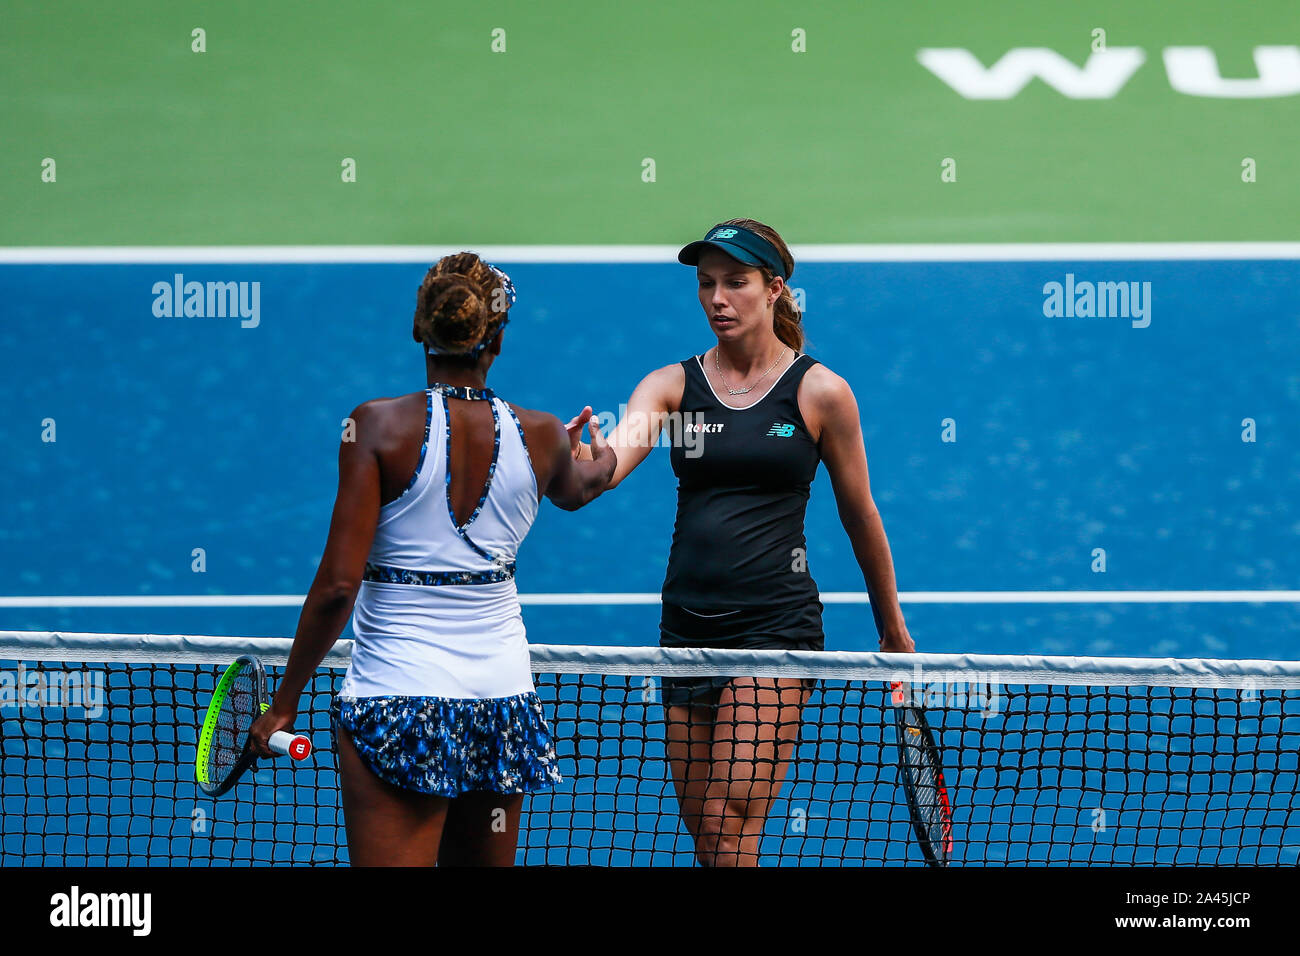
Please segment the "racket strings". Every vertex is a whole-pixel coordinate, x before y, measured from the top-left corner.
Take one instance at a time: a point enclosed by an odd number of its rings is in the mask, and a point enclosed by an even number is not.
[[[951,809],[942,774],[939,754],[926,730],[927,724],[923,711],[908,706],[898,714],[901,768],[910,789],[915,811],[924,830],[928,848],[938,863],[946,863],[951,835]]]
[[[258,689],[253,671],[246,667],[234,679],[218,712],[213,742],[209,755],[209,778],[219,785],[239,763],[244,751],[249,730],[259,714],[260,709]]]

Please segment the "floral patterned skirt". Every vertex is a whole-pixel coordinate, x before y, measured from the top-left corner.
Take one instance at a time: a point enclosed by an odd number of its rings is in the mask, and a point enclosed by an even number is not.
[[[331,709],[334,726],[346,728],[362,760],[377,776],[393,785],[422,793],[450,797],[477,790],[511,794],[543,790],[561,782],[553,739],[536,692],[501,698],[467,699],[415,696],[334,698]]]

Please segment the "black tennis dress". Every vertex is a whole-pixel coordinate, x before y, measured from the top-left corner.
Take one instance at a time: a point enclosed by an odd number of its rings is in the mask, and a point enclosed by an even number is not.
[[[742,410],[723,404],[707,379],[699,356],[681,362],[686,376],[679,422],[672,422],[671,464],[679,482],[677,514],[662,595],[661,646],[677,647],[822,649],[824,644],[818,588],[808,568],[804,523],[805,509],[821,455],[797,406],[798,383],[817,360],[800,353],[758,402]],[[707,703],[729,679],[725,678],[664,679],[665,704]]]

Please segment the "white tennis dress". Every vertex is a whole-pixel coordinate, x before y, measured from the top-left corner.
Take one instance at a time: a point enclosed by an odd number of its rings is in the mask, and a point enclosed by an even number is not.
[[[409,486],[399,498],[383,506],[352,618],[355,642],[351,661],[339,693],[341,697],[414,696],[479,699],[509,697],[534,692],[525,632],[514,577],[516,552],[538,513],[538,487],[519,420],[508,404],[489,391],[438,385],[427,390],[426,437],[418,466]],[[479,504],[464,526],[455,525],[448,478],[450,426],[448,395],[490,400],[496,432],[492,465]]]

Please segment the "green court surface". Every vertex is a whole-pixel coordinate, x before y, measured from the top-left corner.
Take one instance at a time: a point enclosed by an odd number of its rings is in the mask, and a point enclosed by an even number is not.
[[[959,2],[689,3],[197,3],[132,0],[116,4],[7,2],[0,46],[0,245],[203,244],[673,243],[737,214],[771,221],[794,243],[1292,240],[1300,233],[1300,94],[1248,98],[1193,95],[1173,89],[1164,53],[1170,47],[1208,47],[1223,78],[1256,78],[1255,47],[1300,45],[1300,5],[1293,0],[1254,2]],[[965,98],[918,60],[922,48],[965,48],[987,69],[1015,48],[1047,47],[1082,68],[1098,28],[1109,48],[1139,47],[1145,60],[1110,96],[1074,99],[1036,78],[1006,100]],[[957,182],[940,181],[944,158],[956,160]],[[205,30],[206,52],[191,52],[193,29]],[[342,182],[343,160],[356,160],[356,183]],[[1245,158],[1256,163],[1256,182],[1241,181]],[[41,181],[45,159],[55,160],[56,182]],[[505,52],[491,51],[497,28],[504,30]],[[654,161],[654,182],[642,179],[646,159]],[[802,30],[807,52],[791,50]]]

